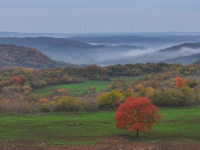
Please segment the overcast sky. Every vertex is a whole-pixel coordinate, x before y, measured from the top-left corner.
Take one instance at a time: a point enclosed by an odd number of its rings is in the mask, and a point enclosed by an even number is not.
[[[0,0],[0,31],[29,32],[38,32],[39,27],[40,32],[53,33],[82,33],[86,27],[88,32],[104,33],[107,32],[131,32],[132,28],[134,32],[158,32],[181,31],[183,30],[187,32],[194,31],[200,31],[200,0]]]

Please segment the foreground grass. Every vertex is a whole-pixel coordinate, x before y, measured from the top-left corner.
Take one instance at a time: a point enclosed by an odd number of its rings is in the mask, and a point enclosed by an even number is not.
[[[88,144],[102,140],[106,136],[123,132],[125,131],[119,131],[115,129],[114,124],[113,118],[114,112],[99,112],[97,113],[81,113],[69,114],[65,113],[51,114],[37,114],[33,115],[29,114],[25,115],[11,115],[5,116],[1,115],[0,120],[0,141],[4,141],[13,140],[34,140],[41,141],[55,145],[60,144],[58,145],[79,144]]]
[[[194,107],[182,108],[164,108],[159,111],[160,114],[162,114],[163,118],[160,122],[158,126],[156,125],[154,125],[153,129],[144,134],[144,133],[141,135],[144,140],[184,140],[199,141],[200,139],[200,107],[198,106]]]
[[[0,144],[9,144],[9,140],[32,140],[41,141],[48,144],[55,145],[82,144],[88,144],[97,142],[109,136],[117,135],[122,134],[130,134],[135,136],[134,132],[130,133],[124,130],[118,130],[114,127],[115,123],[113,119],[114,115],[114,112],[99,112],[95,113],[75,113],[69,114],[65,113],[45,114],[28,114],[24,115],[20,114],[12,115],[0,115]],[[170,108],[162,109],[158,112],[163,115],[163,119],[160,122],[158,126],[154,125],[153,129],[145,133],[140,133],[140,139],[145,141],[154,140],[152,141],[163,140],[185,140],[200,141],[200,107],[189,108]]]

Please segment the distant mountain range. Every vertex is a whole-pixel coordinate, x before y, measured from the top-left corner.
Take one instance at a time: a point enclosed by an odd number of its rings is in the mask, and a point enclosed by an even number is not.
[[[57,68],[61,68],[70,66],[69,64],[52,60],[44,54],[39,51],[35,49],[23,46],[17,46],[9,44],[0,44],[0,68],[5,68],[21,67],[28,68],[40,69]]]
[[[142,46],[138,46],[126,45],[126,44],[110,46],[101,44],[102,45],[94,45],[83,42],[77,41],[71,39],[55,38],[48,37],[24,38],[16,38],[6,37],[4,38],[0,38],[0,44],[13,44],[17,46],[25,46],[37,49],[38,50],[54,60],[73,63],[74,64],[96,64],[104,66],[110,65],[121,64],[128,64],[154,62],[179,63],[186,65],[188,65],[199,59],[200,59],[200,42],[192,43],[186,43],[170,47],[156,51],[151,49],[147,49]],[[145,37],[151,44],[155,39],[160,40],[157,36],[155,38]],[[111,37],[104,37],[104,40],[109,39],[111,40]],[[41,69],[41,66],[36,67]],[[56,62],[60,65],[62,63]],[[72,39],[78,39],[77,37]],[[114,37],[113,40],[117,40]],[[61,65],[67,65],[65,63]],[[102,37],[97,37],[102,39]],[[13,51],[10,51],[11,54]],[[15,64],[14,62],[11,63]]]
[[[20,46],[20,45],[27,46],[31,47],[36,48],[42,51],[48,51],[65,52],[73,52],[84,51],[84,49],[88,49],[86,50],[90,52],[100,49],[106,49],[104,48],[113,49],[127,50],[134,49],[145,49],[144,47],[140,46],[121,45],[114,46],[98,45],[93,45],[83,42],[76,41],[74,40],[59,38],[44,37],[28,38],[21,38],[13,37],[15,38],[7,37],[2,37],[4,38],[0,38],[0,44],[14,44]]]
[[[170,35],[166,33],[167,34],[148,34],[140,35],[134,34],[133,36],[127,35],[113,35],[101,37],[86,37],[88,38],[80,37],[72,37],[67,39],[69,39],[83,42],[101,44],[107,44],[105,45],[112,44],[118,45],[121,44],[129,44],[134,45],[134,44],[138,45],[142,45],[146,47],[150,47],[148,46],[154,47],[156,44],[156,46],[169,45],[174,45],[191,42],[199,42],[200,40],[200,35],[185,35],[180,33],[178,34]]]
[[[0,38],[0,44],[13,44],[19,46],[26,46],[30,47],[35,48],[42,52],[51,58],[51,59],[61,61],[79,64],[84,63],[86,63],[91,64],[96,63],[97,58],[103,54],[101,53],[115,53],[119,52],[121,53],[132,50],[143,50],[146,48],[141,46],[121,45],[114,46],[98,45],[93,45],[86,43],[67,39],[57,38],[44,37],[30,38],[12,38],[8,37],[6,38]]]

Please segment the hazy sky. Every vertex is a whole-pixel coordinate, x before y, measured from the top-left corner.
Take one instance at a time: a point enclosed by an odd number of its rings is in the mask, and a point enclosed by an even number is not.
[[[134,32],[157,32],[182,31],[182,27],[184,31],[200,31],[200,0],[0,0],[0,31],[30,32],[38,32],[38,27],[41,32],[73,33],[83,33],[86,26],[88,32],[131,32],[132,26]]]

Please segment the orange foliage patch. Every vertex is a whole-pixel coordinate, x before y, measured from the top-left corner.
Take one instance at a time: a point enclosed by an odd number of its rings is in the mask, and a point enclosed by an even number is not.
[[[72,78],[70,76],[68,80],[67,78],[67,82],[72,82]]]
[[[184,78],[180,77],[176,77],[178,78],[175,78],[176,83],[175,84],[176,89],[177,88],[181,88],[181,87],[185,86],[185,82],[186,82]]]

